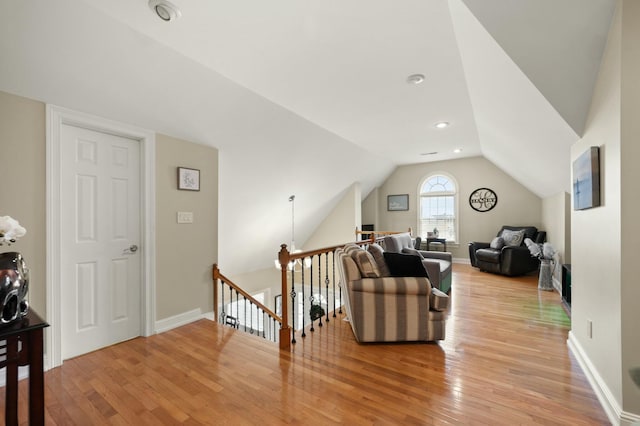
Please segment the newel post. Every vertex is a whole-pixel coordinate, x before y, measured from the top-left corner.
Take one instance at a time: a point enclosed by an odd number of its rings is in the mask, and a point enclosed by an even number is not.
[[[213,284],[213,303],[214,321],[218,322],[218,290],[219,288],[218,281],[220,278],[220,271],[217,264],[214,263],[212,272]]]
[[[278,254],[278,259],[280,264],[281,276],[282,313],[281,313],[282,321],[279,338],[279,343],[280,349],[286,350],[290,350],[291,346],[291,328],[288,323],[289,316],[288,311],[288,297],[287,272],[290,259],[290,254],[287,248],[286,244],[282,244],[280,252]]]

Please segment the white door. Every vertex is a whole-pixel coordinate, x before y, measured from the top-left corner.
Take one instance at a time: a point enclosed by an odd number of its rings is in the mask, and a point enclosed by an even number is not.
[[[62,207],[60,268],[61,286],[61,347],[63,360],[141,335],[141,255],[138,246],[140,242],[140,143],[133,140],[64,124],[60,131],[60,203]]]

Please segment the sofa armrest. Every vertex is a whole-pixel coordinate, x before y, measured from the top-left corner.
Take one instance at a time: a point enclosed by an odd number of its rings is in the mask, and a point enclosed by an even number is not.
[[[501,257],[501,265],[502,273],[510,276],[521,275],[537,268],[539,262],[538,258],[532,257],[527,247],[521,246],[513,247],[515,246],[506,246],[502,248]]]
[[[426,259],[436,259],[445,260],[451,262],[452,262],[452,256],[451,252],[428,251],[419,250],[419,253]]]
[[[468,245],[470,262],[472,266],[477,267],[477,262],[475,253],[477,249],[488,248],[490,247],[490,243],[486,242],[470,242]]]
[[[443,292],[436,288],[432,288],[430,295],[430,301],[429,305],[431,310],[438,311],[442,312],[448,310],[449,304],[449,296]]]
[[[431,282],[425,277],[383,277],[379,278],[364,278],[348,282],[349,290],[366,293],[387,294],[428,295],[431,288]]]

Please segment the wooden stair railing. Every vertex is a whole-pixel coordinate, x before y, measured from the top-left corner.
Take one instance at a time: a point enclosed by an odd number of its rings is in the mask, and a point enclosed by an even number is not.
[[[276,323],[280,324],[279,330],[283,330],[283,319],[278,315],[230,280],[221,273],[217,264],[214,264],[212,275],[214,286],[214,317],[216,321],[237,328],[241,326],[238,322],[238,308],[236,308],[236,317],[230,316],[225,310],[225,283],[229,290],[229,301],[231,306],[233,303],[233,291],[236,291],[236,306],[238,306],[240,295],[243,299],[243,305],[245,320],[244,328],[247,329],[246,310],[246,303],[249,302],[250,324],[250,333],[256,331],[253,327],[253,310],[263,312],[263,325],[262,327],[263,337],[266,338],[267,324],[271,323],[273,332],[269,332],[269,338],[274,341],[281,341],[280,348],[287,349],[282,347],[282,339],[277,338],[282,335],[282,331],[276,332],[275,327]],[[285,343],[289,341],[288,334],[285,339]],[[265,314],[269,320],[265,322],[264,319]],[[258,336],[260,331],[259,324],[255,324],[258,326]],[[219,312],[219,307],[222,307],[222,312]],[[222,287],[219,283],[223,283]]]
[[[245,305],[247,301],[271,320],[274,325],[274,332],[269,334],[272,340],[279,342],[280,349],[290,350],[292,343],[296,344],[296,317],[301,318],[300,331],[302,338],[306,337],[307,323],[307,300],[309,301],[309,331],[314,332],[316,320],[319,327],[323,326],[323,316],[326,323],[330,322],[330,316],[336,317],[336,310],[342,314],[342,289],[337,279],[334,261],[334,253],[336,249],[345,245],[346,243],[303,252],[289,252],[286,244],[282,244],[278,256],[281,273],[281,291],[282,299],[281,316],[279,316],[220,273],[218,266],[214,263],[213,270],[214,292],[214,314],[216,321],[233,325],[228,323],[228,316],[225,311],[224,286],[219,287],[219,281],[229,287],[231,302],[233,298],[233,291],[236,291],[236,303],[240,294]],[[376,242],[381,243],[386,235],[400,233],[396,231],[359,231],[356,227],[356,235],[368,234],[371,238],[353,242],[358,245],[368,245]],[[330,283],[332,287],[333,309],[331,312],[329,303]],[[322,307],[322,298],[325,298],[326,310]],[[306,288],[309,287],[310,294],[307,299]],[[296,297],[302,300],[296,305]],[[263,337],[266,337],[263,325]],[[221,305],[223,312],[218,312]],[[277,322],[279,330],[275,330]],[[314,294],[314,287],[318,292]],[[338,290],[339,296],[335,296]]]

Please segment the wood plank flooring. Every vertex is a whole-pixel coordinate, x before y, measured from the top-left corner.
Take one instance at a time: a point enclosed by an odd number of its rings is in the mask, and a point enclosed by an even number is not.
[[[281,353],[275,344],[204,319],[150,338],[139,338],[66,361],[63,366],[46,372],[46,421],[48,425],[87,425],[102,424],[125,425],[219,425],[288,424],[306,425],[343,424],[418,425],[601,425],[610,423],[566,344],[570,324],[556,292],[538,292],[536,277],[507,278],[480,272],[468,266],[455,264],[454,269],[451,313],[447,325],[447,339],[441,343],[357,345],[348,323],[336,318],[298,342],[292,353]],[[25,380],[20,385],[20,420],[27,425],[27,389]],[[4,408],[4,391],[0,389],[0,407]]]

